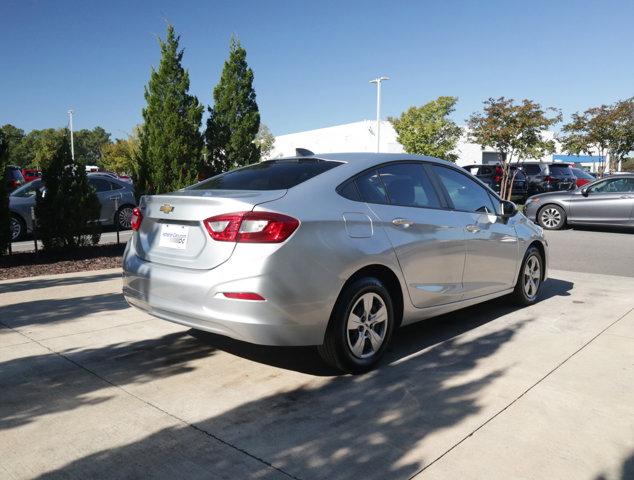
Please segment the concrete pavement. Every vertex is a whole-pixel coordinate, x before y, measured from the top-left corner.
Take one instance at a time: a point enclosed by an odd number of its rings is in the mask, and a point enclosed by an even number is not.
[[[121,296],[118,270],[0,282],[0,477],[13,478],[371,478],[403,478],[626,479],[634,473],[634,278],[568,272],[553,270],[542,301],[526,309],[515,309],[498,300],[400,330],[381,368],[362,377],[337,376],[322,365],[313,349],[257,347],[190,330],[148,316],[127,306]]]

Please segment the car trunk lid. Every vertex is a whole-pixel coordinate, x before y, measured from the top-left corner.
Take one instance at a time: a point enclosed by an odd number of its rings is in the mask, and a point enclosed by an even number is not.
[[[204,270],[212,269],[228,260],[232,254],[236,244],[232,242],[222,242],[213,240],[209,235],[203,223],[205,219],[217,215],[243,211],[251,211],[256,205],[278,199],[284,196],[287,190],[250,191],[212,190],[185,190],[165,195],[145,196],[140,207],[143,214],[143,220],[137,233],[135,246],[139,257],[150,262],[173,266]]]

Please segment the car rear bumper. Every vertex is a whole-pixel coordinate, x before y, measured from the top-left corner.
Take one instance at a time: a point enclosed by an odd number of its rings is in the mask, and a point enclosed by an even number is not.
[[[292,299],[279,285],[276,292],[276,280],[257,268],[250,272],[241,267],[238,279],[230,260],[212,270],[198,270],[173,267],[145,261],[136,255],[134,248],[134,240],[130,240],[124,256],[123,267],[123,294],[129,304],[156,317],[183,325],[255,344],[285,346],[317,345],[322,343],[330,312],[317,302],[312,305]],[[222,292],[258,292],[265,297],[266,301],[239,300],[225,298]]]

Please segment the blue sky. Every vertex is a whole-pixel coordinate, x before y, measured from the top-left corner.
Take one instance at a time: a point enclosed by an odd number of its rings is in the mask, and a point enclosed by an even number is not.
[[[174,25],[185,49],[184,64],[190,73],[192,92],[207,106],[211,101],[211,90],[218,80],[227,53],[230,34],[236,33],[248,51],[248,60],[255,73],[255,87],[263,122],[277,135],[375,117],[375,89],[367,81],[379,74],[392,77],[383,90],[383,115],[397,115],[411,105],[420,105],[440,95],[454,95],[460,98],[454,117],[460,124],[490,96],[529,98],[562,109],[564,114],[634,95],[633,35],[634,2],[630,1],[343,1],[107,1],[62,1],[1,0],[0,26],[0,124],[11,123],[26,130],[66,125],[66,112],[70,106],[76,110],[75,128],[102,126],[120,138],[141,120],[144,86],[159,58],[157,35],[164,36],[166,19]]]

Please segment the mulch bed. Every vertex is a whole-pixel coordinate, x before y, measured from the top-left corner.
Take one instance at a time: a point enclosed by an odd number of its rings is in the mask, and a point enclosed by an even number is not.
[[[122,255],[126,244],[114,245],[101,245],[51,252],[46,251],[32,252],[21,252],[0,257],[0,280],[37,276],[41,275],[56,274],[114,268],[120,267],[122,262]]]

